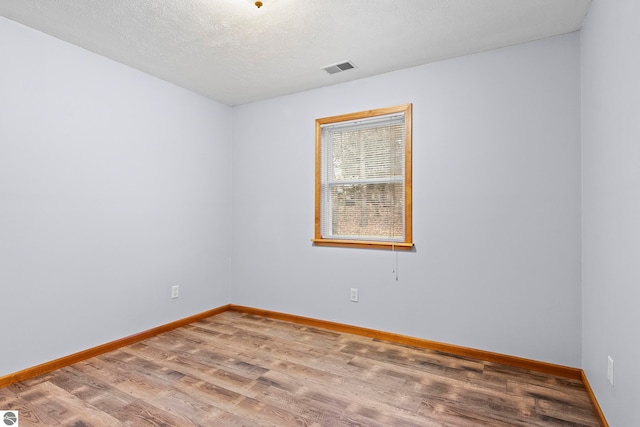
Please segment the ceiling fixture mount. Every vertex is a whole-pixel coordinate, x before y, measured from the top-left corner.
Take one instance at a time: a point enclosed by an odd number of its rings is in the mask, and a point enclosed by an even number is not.
[[[255,6],[258,8],[262,7],[263,6],[263,2],[258,0],[258,1],[255,2]]]

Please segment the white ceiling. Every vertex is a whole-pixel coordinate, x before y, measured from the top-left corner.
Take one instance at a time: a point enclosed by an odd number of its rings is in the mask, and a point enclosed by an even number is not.
[[[338,83],[449,58],[580,30],[592,0],[262,0],[264,5],[259,9],[249,0],[0,0],[0,15],[107,57],[231,106]],[[320,68],[346,60],[352,61],[358,67],[332,76]]]

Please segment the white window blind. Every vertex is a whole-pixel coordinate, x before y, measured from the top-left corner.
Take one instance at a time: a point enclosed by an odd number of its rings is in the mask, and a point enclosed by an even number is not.
[[[403,242],[405,238],[405,119],[404,112],[342,122],[322,124],[321,131],[321,234],[323,239],[367,240],[393,242]]]

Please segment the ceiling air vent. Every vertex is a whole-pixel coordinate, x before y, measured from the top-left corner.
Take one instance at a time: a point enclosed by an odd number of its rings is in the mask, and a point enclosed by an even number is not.
[[[322,69],[326,71],[329,74],[334,74],[345,71],[355,68],[355,66],[349,61],[344,61],[346,62],[342,62],[335,64],[323,67]]]

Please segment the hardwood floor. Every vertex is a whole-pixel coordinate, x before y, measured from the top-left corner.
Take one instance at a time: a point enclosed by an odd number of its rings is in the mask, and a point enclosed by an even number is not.
[[[193,426],[497,426],[600,426],[583,385],[579,381],[422,349],[232,311],[228,311],[120,349],[0,390],[0,410],[19,410],[20,426]]]

